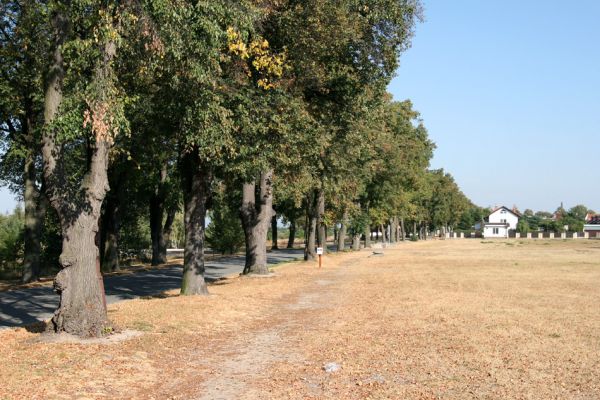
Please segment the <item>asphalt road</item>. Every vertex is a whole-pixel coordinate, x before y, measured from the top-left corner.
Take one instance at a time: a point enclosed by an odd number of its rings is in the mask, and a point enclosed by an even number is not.
[[[0,328],[14,327],[49,319],[58,305],[59,296],[53,292],[52,287],[36,287],[30,288],[0,292]],[[104,278],[107,303],[115,303],[120,301],[142,297],[157,295],[164,291],[179,288],[181,284],[182,265],[174,265],[170,267],[140,272],[132,274],[108,276]],[[229,275],[242,273],[244,262],[244,256],[232,256],[206,263],[205,279],[210,282]],[[268,264],[272,265],[302,258],[304,250],[294,249],[283,249],[268,253]]]

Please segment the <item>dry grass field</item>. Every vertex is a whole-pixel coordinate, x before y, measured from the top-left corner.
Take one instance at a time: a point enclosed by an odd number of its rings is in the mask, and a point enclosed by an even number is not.
[[[377,257],[366,251],[327,256],[320,271],[311,263],[291,263],[277,268],[274,278],[234,278],[210,287],[210,298],[182,298],[172,292],[156,298],[127,301],[109,307],[110,318],[123,328],[139,331],[141,335],[115,343],[47,343],[37,334],[21,328],[0,332],[0,399],[103,399],[128,398],[155,399],[600,399],[600,241],[513,241],[449,240],[399,244]],[[329,374],[322,367],[333,361],[342,368]]]

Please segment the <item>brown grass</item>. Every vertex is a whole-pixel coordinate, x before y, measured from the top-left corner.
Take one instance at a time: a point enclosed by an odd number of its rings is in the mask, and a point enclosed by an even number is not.
[[[126,301],[110,307],[109,316],[120,326],[145,332],[142,336],[111,345],[36,342],[37,334],[21,329],[0,332],[0,398],[76,398],[335,399],[432,399],[437,398],[600,399],[600,241],[497,241],[459,240],[400,244],[382,257],[370,257],[367,251],[326,257],[323,270],[316,269],[314,263],[293,263],[278,268],[276,277],[232,279],[210,287],[212,296],[206,298],[180,297],[171,292],[168,298]],[[321,367],[330,361],[342,365],[339,372],[327,373]]]

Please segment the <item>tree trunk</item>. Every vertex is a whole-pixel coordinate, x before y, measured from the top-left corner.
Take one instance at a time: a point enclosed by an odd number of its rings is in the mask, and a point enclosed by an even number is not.
[[[346,234],[347,230],[348,220],[348,214],[346,210],[344,210],[340,229],[338,233],[337,250],[339,251],[343,251],[345,247]]]
[[[20,280],[24,283],[36,281],[40,278],[40,261],[42,228],[46,211],[46,206],[47,202],[43,190],[38,190],[36,184],[37,174],[35,166],[35,156],[39,149],[35,141],[33,134],[33,112],[30,100],[26,101],[26,116],[23,127],[27,150],[27,155],[25,158],[25,167],[23,175],[24,186],[23,201],[25,204],[25,228],[23,234],[25,245],[23,257],[23,274]]]
[[[256,187],[254,182],[244,183],[242,195],[242,205],[240,209],[240,214],[245,235],[246,249],[246,258],[243,274],[269,274],[267,263],[266,246],[268,230],[268,226],[271,220],[273,213],[272,204],[273,200],[272,177],[272,170],[260,174],[260,198],[258,202],[256,200]]]
[[[163,239],[164,234],[163,229],[163,223],[165,207],[165,199],[166,195],[165,190],[165,185],[167,177],[167,164],[163,163],[160,169],[157,183],[150,199],[150,226],[152,246],[152,256],[151,265],[155,266],[166,263],[166,253],[161,252],[161,242]]]
[[[277,223],[277,216],[275,213],[272,217],[271,222],[272,243],[272,250],[276,250],[278,249],[278,245],[277,240],[278,240]]]
[[[101,244],[100,248],[101,262],[101,268],[103,272],[110,272],[119,270],[119,260],[118,243],[120,227],[120,202],[117,195],[108,195],[101,226]]]
[[[365,228],[364,236],[365,238],[365,248],[370,248],[371,246],[371,229],[369,225],[368,224]]]
[[[72,184],[62,167],[62,148],[56,141],[55,132],[51,129],[45,129],[42,138],[42,153],[44,165],[44,176],[48,189],[47,193],[51,204],[56,210],[60,219],[63,238],[62,251],[59,260],[62,269],[57,274],[54,283],[54,288],[60,296],[59,305],[52,319],[52,326],[56,332],[65,332],[81,336],[98,336],[104,333],[109,325],[107,317],[103,283],[99,263],[99,251],[95,242],[102,203],[108,189],[108,158],[111,142],[106,133],[93,129],[95,140],[89,142],[89,153],[88,168],[80,183]],[[50,66],[44,103],[44,113],[45,125],[49,127],[57,115],[62,99],[62,83],[64,75],[64,68],[61,47],[67,34],[68,22],[60,11],[52,17],[55,38],[53,58]],[[111,63],[116,51],[115,43],[109,42],[104,45],[104,59],[95,72],[94,78],[101,82],[107,80],[112,68]],[[104,103],[90,104],[92,113]]]
[[[159,259],[163,261],[164,264],[167,260],[167,249],[169,245],[173,225],[178,208],[177,206],[173,206],[168,209],[167,214],[164,225],[162,229],[162,234],[159,241]]]
[[[316,238],[317,218],[315,193],[313,191],[308,198],[307,203],[306,218],[305,241],[305,245],[304,260],[308,261],[316,259]]]
[[[404,241],[404,219],[400,218],[399,222],[398,220],[398,225],[396,225],[396,229],[398,233],[397,232],[398,241]]]
[[[153,196],[150,200],[150,229],[152,248],[152,254],[151,265],[156,266],[162,264],[167,261],[161,258],[160,249],[160,239],[163,235],[163,224],[164,210],[163,206],[156,197]]]
[[[52,319],[52,323],[56,332],[65,332],[79,336],[101,336],[108,325],[103,281],[100,272],[98,248],[95,243],[98,219],[94,214],[82,213],[73,221],[68,223],[62,228],[63,242],[60,258],[61,269],[54,280],[54,288],[60,296],[60,304]],[[96,204],[93,208],[99,213],[100,204]]]
[[[184,258],[183,274],[181,291],[181,295],[207,295],[208,291],[204,276],[205,271],[204,258],[204,250],[206,203],[208,198],[209,182],[209,174],[201,165],[198,149],[194,149],[182,156],[180,167],[182,179],[182,189],[184,200],[184,225],[185,235]]]
[[[354,235],[353,240],[352,248],[354,251],[358,251],[360,248],[360,235]]]
[[[316,234],[317,220],[316,216],[310,216],[309,219],[307,234],[308,235],[307,240],[304,259],[308,261],[309,260],[314,260],[316,257]]]
[[[396,217],[392,217],[394,218],[391,218],[389,223],[390,229],[389,227],[390,239],[390,243],[395,243],[397,240],[397,231],[396,226],[397,228],[397,222]]]
[[[296,231],[296,224],[294,220],[293,219],[290,223],[289,232],[289,236],[287,246],[288,249],[292,249],[294,246]]]
[[[404,218],[400,218],[400,236],[402,239],[402,241],[405,241],[406,239],[406,229],[404,225]]]
[[[323,248],[323,252],[327,254],[327,228],[325,222],[325,201],[324,192],[322,189],[318,191],[317,204],[317,242],[319,246]]]

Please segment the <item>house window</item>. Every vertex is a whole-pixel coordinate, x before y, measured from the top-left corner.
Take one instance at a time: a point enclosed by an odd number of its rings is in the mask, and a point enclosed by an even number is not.
[[[501,219],[501,223],[507,223],[507,220],[505,219]]]
[[[501,212],[501,214],[505,214],[506,212],[506,210],[502,209]]]
[[[499,234],[499,228],[493,228],[493,234]]]

